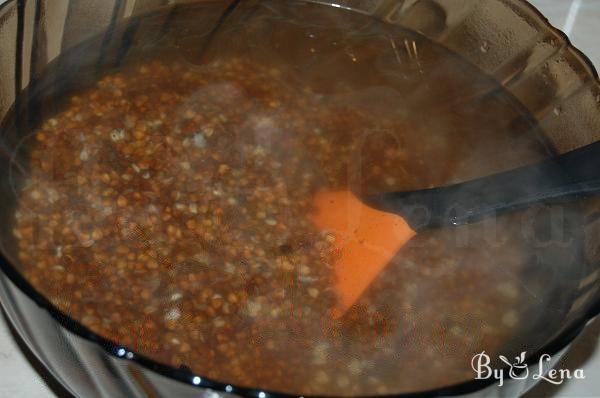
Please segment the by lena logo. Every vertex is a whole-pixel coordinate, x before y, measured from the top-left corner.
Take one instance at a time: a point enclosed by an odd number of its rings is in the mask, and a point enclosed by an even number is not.
[[[530,377],[534,380],[543,380],[556,385],[562,384],[565,380],[576,379],[585,379],[583,369],[577,369],[573,371],[566,369],[548,369],[548,363],[551,359],[551,355],[544,354],[540,357],[536,370],[535,366],[528,367],[525,362],[526,352],[523,352],[512,361],[502,355],[498,357],[504,364],[508,366],[508,374],[506,368],[499,369],[490,367],[491,359],[484,351],[474,356],[471,361],[472,368],[476,375],[475,379],[483,380],[488,379],[494,379],[498,381],[498,385],[502,386],[506,378],[518,380],[526,379]],[[533,372],[530,374],[530,367]]]

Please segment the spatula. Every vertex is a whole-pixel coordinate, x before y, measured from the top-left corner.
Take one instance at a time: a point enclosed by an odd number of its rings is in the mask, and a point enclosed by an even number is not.
[[[314,224],[320,229],[331,232],[335,238],[334,245],[337,253],[334,266],[338,304],[333,313],[334,318],[342,316],[356,301],[396,254],[401,247],[420,231],[429,228],[463,225],[480,220],[485,217],[524,208],[537,203],[548,203],[581,198],[600,193],[600,141],[542,162],[462,183],[429,189],[403,192],[388,192],[359,198],[350,191],[318,192],[314,198],[315,211],[312,216]]]

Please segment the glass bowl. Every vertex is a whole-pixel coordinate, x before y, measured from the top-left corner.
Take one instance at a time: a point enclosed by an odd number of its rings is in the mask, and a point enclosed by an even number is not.
[[[498,82],[519,101],[536,120],[557,153],[563,153],[600,139],[600,87],[597,74],[589,60],[569,43],[565,35],[553,28],[535,8],[521,0],[349,0],[325,1],[309,0],[323,7],[338,7],[339,11],[364,14],[413,31],[457,54]],[[287,394],[263,390],[258,386],[247,387],[227,384],[196,374],[185,368],[176,368],[156,362],[131,349],[97,335],[56,308],[24,279],[9,261],[10,248],[2,247],[0,297],[5,310],[18,333],[55,377],[77,397],[149,397],[242,396],[265,398]],[[92,37],[103,34],[107,42],[126,43],[138,37],[156,35],[160,27],[131,24],[125,31],[117,29],[123,22],[168,7],[194,2],[185,0],[71,1],[9,1],[0,6],[0,74],[0,119],[5,119],[12,109],[19,108],[23,93],[33,89],[50,64]],[[536,352],[527,352],[526,364],[536,368],[543,353],[553,356],[546,368],[555,364],[573,339],[600,310],[600,199],[587,199],[582,205],[584,217],[583,253],[575,268],[554,270],[553,277],[565,280],[552,301],[552,322],[543,323],[548,313],[538,314],[532,321],[531,340],[536,340]],[[398,396],[470,395],[475,396],[517,396],[530,389],[536,380],[507,378],[500,388],[494,379],[475,380],[427,391],[416,391]],[[3,193],[9,192],[11,180],[7,159],[3,159],[1,180]],[[21,138],[2,130],[2,147],[10,152]],[[9,193],[2,200],[2,216],[9,221],[14,198]],[[94,51],[101,57],[106,48],[100,47]],[[231,3],[221,0],[221,6],[224,11]],[[217,19],[207,19],[207,26],[216,23]],[[295,0],[289,0],[290,8],[294,7]]]

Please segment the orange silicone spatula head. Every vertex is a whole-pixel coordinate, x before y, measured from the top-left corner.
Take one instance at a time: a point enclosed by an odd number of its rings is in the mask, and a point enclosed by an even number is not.
[[[315,211],[312,216],[312,221],[319,229],[331,232],[335,237],[334,247],[337,254],[334,265],[335,277],[335,289],[338,296],[338,305],[333,310],[332,315],[337,318],[344,314],[356,301],[395,255],[402,246],[416,234],[402,217],[391,213],[386,213],[370,207],[361,202],[351,191],[339,191],[335,192],[318,192],[314,198]]]

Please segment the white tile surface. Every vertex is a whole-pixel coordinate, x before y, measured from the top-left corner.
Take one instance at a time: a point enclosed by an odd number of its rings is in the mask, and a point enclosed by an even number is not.
[[[600,347],[598,343],[600,332],[600,320],[596,320],[584,336],[580,338],[559,366],[563,368],[583,368],[587,377],[583,380],[571,380],[558,387],[554,387],[546,383],[537,387],[526,396],[530,398],[600,398]],[[531,0],[550,20],[554,25],[562,29],[570,19],[567,27],[572,26],[570,37],[575,45],[590,57],[596,66],[600,68],[600,0]],[[4,319],[0,317],[0,397],[21,398],[56,398],[57,394],[62,395],[60,391],[53,392],[40,375],[32,366],[14,340],[9,331]],[[568,18],[570,10],[577,10]]]
[[[552,24],[567,33],[573,44],[587,55],[595,65],[597,69],[600,69],[600,0],[528,0],[535,6],[550,20]],[[571,31],[566,32],[565,28]],[[572,18],[568,18],[570,14]]]
[[[30,364],[25,357],[22,350],[18,347],[11,335],[4,318],[0,316],[0,397],[5,398],[52,398],[56,397],[38,374]]]

